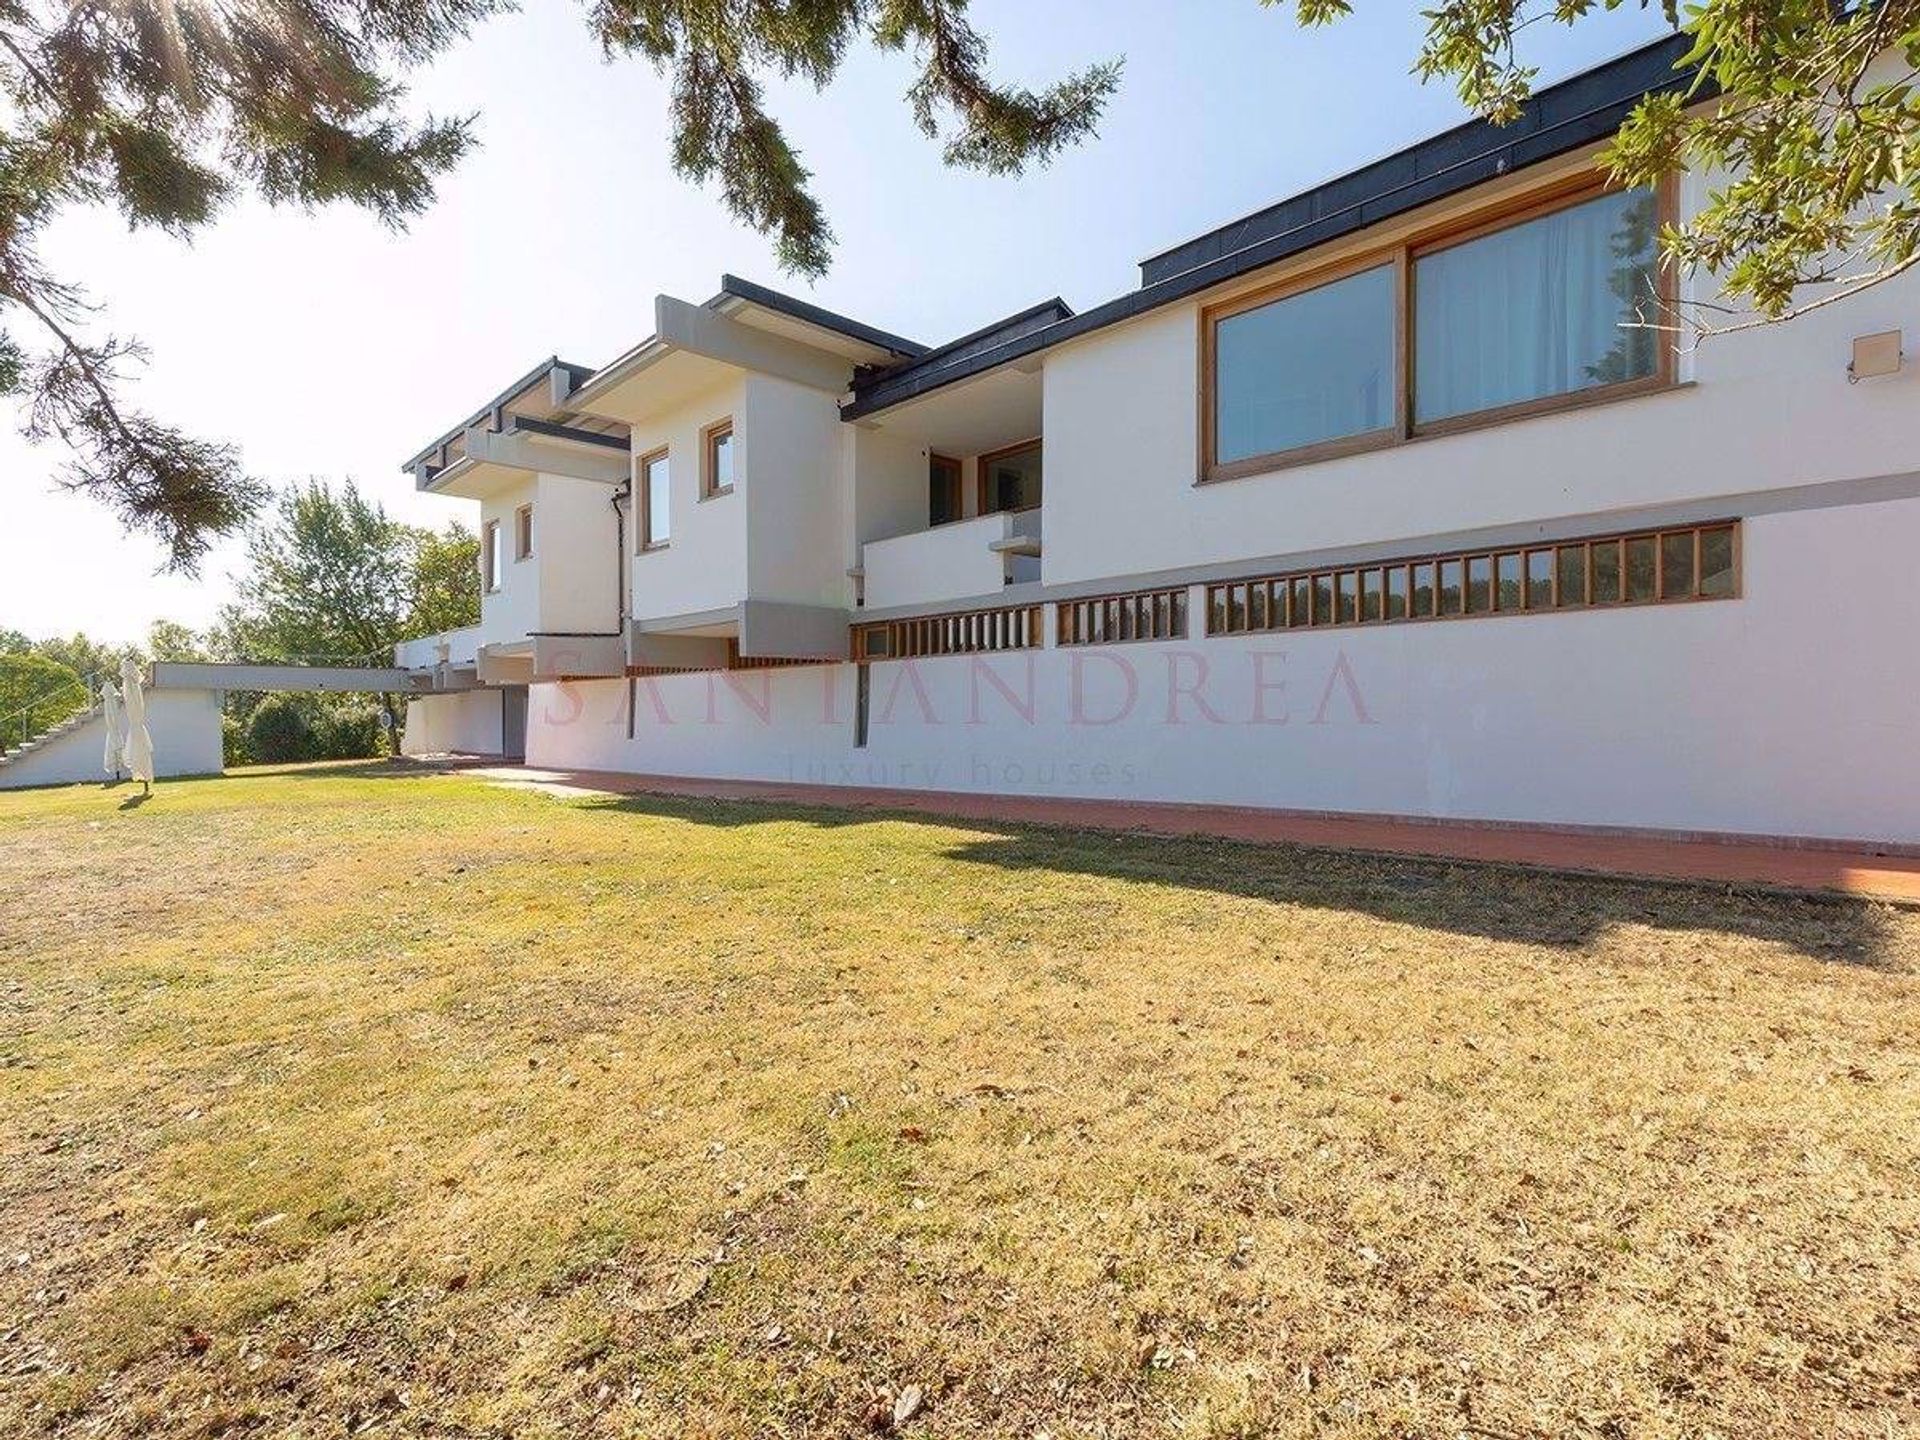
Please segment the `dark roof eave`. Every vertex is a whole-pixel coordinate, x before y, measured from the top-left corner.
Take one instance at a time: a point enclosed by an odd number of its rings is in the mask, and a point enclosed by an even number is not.
[[[1589,145],[1610,135],[1645,94],[1688,87],[1696,73],[1675,71],[1674,65],[1691,47],[1690,36],[1670,36],[1534,94],[1518,122],[1503,128],[1476,121],[1391,158],[1415,173],[1401,182],[1273,236],[1180,271],[1078,315],[1021,336],[948,367],[928,369],[923,361],[899,366],[856,388],[854,398],[841,412],[844,420],[860,419],[1088,333],[1146,313],[1423,206]],[[1609,98],[1569,117],[1543,124],[1540,118],[1572,86],[1592,86],[1596,80],[1609,81]],[[1492,143],[1478,151],[1421,176],[1419,159],[1443,143],[1451,150],[1478,125]],[[1343,185],[1347,176],[1284,203],[1292,204]]]
[[[510,399],[523,392],[556,369],[567,372],[571,386],[576,389],[594,373],[592,368],[561,360],[557,355],[549,357],[506,387],[461,424],[443,435],[408,459],[401,467],[403,472],[414,472],[418,466],[433,460],[448,444],[464,435],[469,428],[493,417]]]
[[[753,303],[910,360],[923,356],[929,351],[927,346],[838,314],[811,303],[726,273],[722,278],[720,299],[730,297]]]

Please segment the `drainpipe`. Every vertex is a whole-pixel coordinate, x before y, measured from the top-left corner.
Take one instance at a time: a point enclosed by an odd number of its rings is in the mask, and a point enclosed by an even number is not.
[[[622,641],[623,671],[630,660],[628,652],[629,591],[625,537],[626,507],[631,498],[632,484],[631,479],[614,491],[611,502],[614,511],[616,530],[616,628]],[[631,740],[635,733],[635,709],[637,702],[636,678],[627,675],[628,696],[627,735]]]

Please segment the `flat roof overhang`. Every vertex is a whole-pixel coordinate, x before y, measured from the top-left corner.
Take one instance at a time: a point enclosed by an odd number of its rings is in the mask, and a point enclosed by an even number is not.
[[[450,450],[475,428],[506,429],[510,419],[520,416],[543,419],[556,417],[563,409],[566,397],[593,374],[590,368],[559,359],[556,355],[541,362],[507,386],[489,402],[405,461],[401,468],[417,475],[423,466],[442,469],[458,457]]]
[[[519,416],[512,416],[503,432],[475,427],[461,438],[458,457],[442,468],[421,467],[416,470],[418,489],[459,498],[484,500],[525,483],[530,474],[547,474],[618,487],[629,479],[629,448],[627,439]]]
[[[763,310],[735,297],[719,297],[731,303],[696,305],[663,294],[655,299],[655,334],[596,374],[567,398],[570,410],[632,425],[747,371],[767,375],[838,396],[850,386],[859,354],[875,353],[871,347],[845,342],[826,348],[819,338],[802,339],[784,332],[793,326],[773,327],[752,318]]]
[[[721,291],[705,307],[759,328],[844,357],[858,365],[881,366],[926,355],[928,347],[730,274],[722,276]]]
[[[1043,381],[1038,357],[1029,357],[971,377],[896,406],[861,423],[885,432],[915,439],[933,451],[956,458],[981,454],[1042,436],[1044,402]]]
[[[742,657],[831,661],[848,659],[851,614],[842,608],[749,598],[736,604],[702,611],[629,620],[629,652],[640,664],[669,666],[686,663],[687,668],[713,668],[708,662],[716,654],[724,657],[727,641],[734,641]],[[684,661],[672,658],[676,654],[705,659]]]

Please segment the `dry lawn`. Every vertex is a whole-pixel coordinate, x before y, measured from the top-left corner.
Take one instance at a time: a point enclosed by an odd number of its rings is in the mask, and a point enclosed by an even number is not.
[[[1891,1436],[1920,1431],[1920,916],[1887,909],[1238,846],[695,802],[548,799],[460,777],[331,769],[166,785],[143,807],[94,788],[0,797],[0,1435],[184,1435],[1205,1436]]]

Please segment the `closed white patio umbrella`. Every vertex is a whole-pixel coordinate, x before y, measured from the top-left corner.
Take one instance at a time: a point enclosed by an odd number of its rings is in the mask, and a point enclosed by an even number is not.
[[[137,663],[129,656],[122,663],[121,674],[126,720],[126,738],[124,752],[126,767],[133,778],[141,781],[144,790],[149,791],[154,775],[153,747],[146,721],[144,693]]]
[[[111,781],[117,781],[124,767],[125,721],[119,693],[112,681],[102,683],[101,696],[105,733],[103,767]]]

